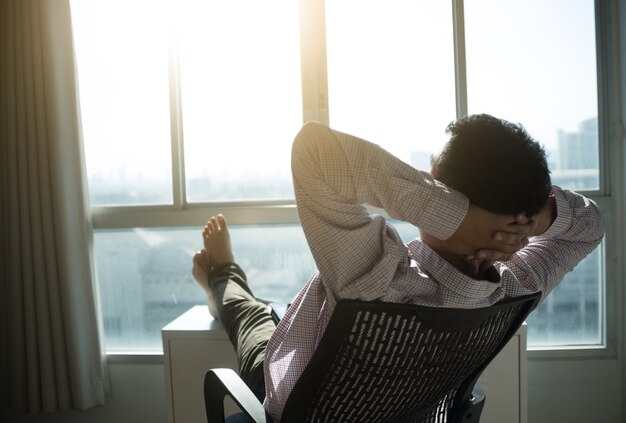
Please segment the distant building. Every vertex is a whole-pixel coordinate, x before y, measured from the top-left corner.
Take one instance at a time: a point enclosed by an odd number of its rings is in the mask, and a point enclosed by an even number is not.
[[[559,129],[558,136],[558,143],[559,159],[558,166],[559,170],[582,170],[593,169],[597,171],[599,167],[598,158],[598,122],[597,118],[591,118],[580,123],[578,132],[569,133]]]
[[[535,345],[598,343],[602,342],[602,322],[601,315],[603,284],[601,250],[596,250],[576,267],[574,271],[567,274],[563,281],[538,309],[528,319],[529,337]],[[599,189],[598,118],[592,118],[580,123],[578,132],[570,133],[558,130],[558,150],[556,154],[558,158],[557,163],[550,163],[552,184],[575,190]]]
[[[205,303],[200,287],[193,280],[191,276],[190,254],[185,249],[181,242],[177,242],[176,238],[170,236],[165,238],[160,242],[145,249],[140,260],[140,264],[143,311],[143,329],[145,334],[160,334],[160,329],[195,305]],[[181,275],[181,268],[187,270]]]
[[[562,170],[555,170],[551,172],[551,178],[552,184],[574,190],[593,190],[599,188],[599,175],[597,167],[596,169]]]
[[[599,161],[598,138],[598,123],[597,118],[591,118],[580,123],[578,132],[566,132],[562,130],[558,130],[558,148],[557,155],[558,159],[554,166],[551,164],[553,184],[576,190],[587,190],[599,188]]]

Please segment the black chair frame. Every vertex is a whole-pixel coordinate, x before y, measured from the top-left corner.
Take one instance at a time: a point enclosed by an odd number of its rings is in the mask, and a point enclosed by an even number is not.
[[[356,300],[343,300],[338,303],[317,349],[292,391],[284,408],[282,422],[350,421],[350,415],[358,422],[367,415],[367,421],[430,422],[462,423],[478,422],[486,397],[476,382],[483,371],[513,336],[539,301],[540,293],[529,296],[507,299],[489,307],[474,309],[454,309],[381,302],[367,302]],[[231,369],[213,369],[208,371],[205,380],[205,404],[209,422],[224,421],[223,401],[225,394],[232,397],[251,422],[272,422],[260,403]],[[359,401],[360,391],[365,399],[372,397],[382,401],[388,401],[391,405],[380,406],[374,401]],[[357,386],[359,392],[343,394],[360,381],[364,386]],[[394,386],[400,391],[409,394],[401,398],[394,397]],[[376,332],[371,340],[361,333]],[[420,363],[417,356],[425,358],[426,363]],[[446,353],[445,361],[436,361]],[[361,366],[366,364],[370,366],[365,371]],[[359,370],[346,371],[352,366]],[[358,372],[367,373],[363,378]]]

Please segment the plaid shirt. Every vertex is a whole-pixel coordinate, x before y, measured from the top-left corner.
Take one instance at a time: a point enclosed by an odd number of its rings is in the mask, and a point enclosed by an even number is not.
[[[510,261],[494,263],[489,280],[476,280],[460,272],[417,238],[405,245],[394,228],[380,216],[370,216],[363,203],[384,209],[393,218],[408,222],[441,239],[446,239],[454,233],[465,216],[468,206],[468,198],[433,179],[429,173],[418,171],[376,145],[316,123],[305,124],[296,138],[292,153],[292,169],[299,217],[318,269],[297,296],[268,343],[265,360],[266,409],[275,421],[279,421],[283,408],[291,390],[309,361],[322,336],[337,301],[344,298],[408,303],[455,308],[472,308],[489,306],[505,298],[541,292],[544,298],[569,271],[598,245],[604,234],[601,212],[592,200],[554,186],[558,217],[545,234],[531,239],[529,245],[515,254]]]

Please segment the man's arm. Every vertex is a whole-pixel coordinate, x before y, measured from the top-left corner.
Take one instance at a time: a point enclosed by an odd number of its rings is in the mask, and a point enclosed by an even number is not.
[[[603,238],[605,231],[604,222],[601,210],[593,201],[579,194],[554,186],[553,194],[538,215],[533,217],[536,222],[536,226],[532,233],[527,246],[512,256],[511,260],[505,263],[517,277],[520,282],[520,293],[542,291],[544,294],[542,299],[583,259],[597,247]]]
[[[535,222],[534,226],[530,232],[529,236],[534,237],[543,235],[552,226],[556,219],[558,215],[558,210],[556,198],[553,191],[548,198],[545,204],[536,216],[533,216],[531,220]]]
[[[406,248],[393,233],[388,232],[383,219],[371,217],[363,205],[367,204],[385,209],[390,216],[410,223],[440,239],[461,240],[460,245],[469,252],[479,248],[508,249],[508,255],[520,247],[493,241],[491,234],[497,230],[507,231],[508,227],[503,221],[489,222],[476,230],[476,213],[483,217],[483,211],[469,205],[466,197],[433,179],[429,173],[416,170],[376,145],[316,123],[309,123],[303,127],[293,144],[292,167],[299,217],[310,247],[323,280],[333,282],[325,285],[338,297],[350,285],[351,292],[358,292],[360,298],[374,299],[384,295],[388,283],[393,278],[399,261],[407,258]],[[359,278],[366,274],[376,274],[377,286],[359,286]]]

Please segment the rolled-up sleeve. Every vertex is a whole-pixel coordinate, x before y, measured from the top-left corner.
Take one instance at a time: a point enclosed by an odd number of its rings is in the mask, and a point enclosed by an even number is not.
[[[557,208],[557,217],[548,230],[541,236],[530,238],[528,246],[518,252],[505,264],[513,273],[519,286],[510,288],[514,295],[521,295],[528,292],[542,292],[542,302],[567,273],[573,270],[576,265],[599,245],[605,233],[605,228],[602,213],[596,203],[580,194],[554,186],[553,191],[556,198]]]

